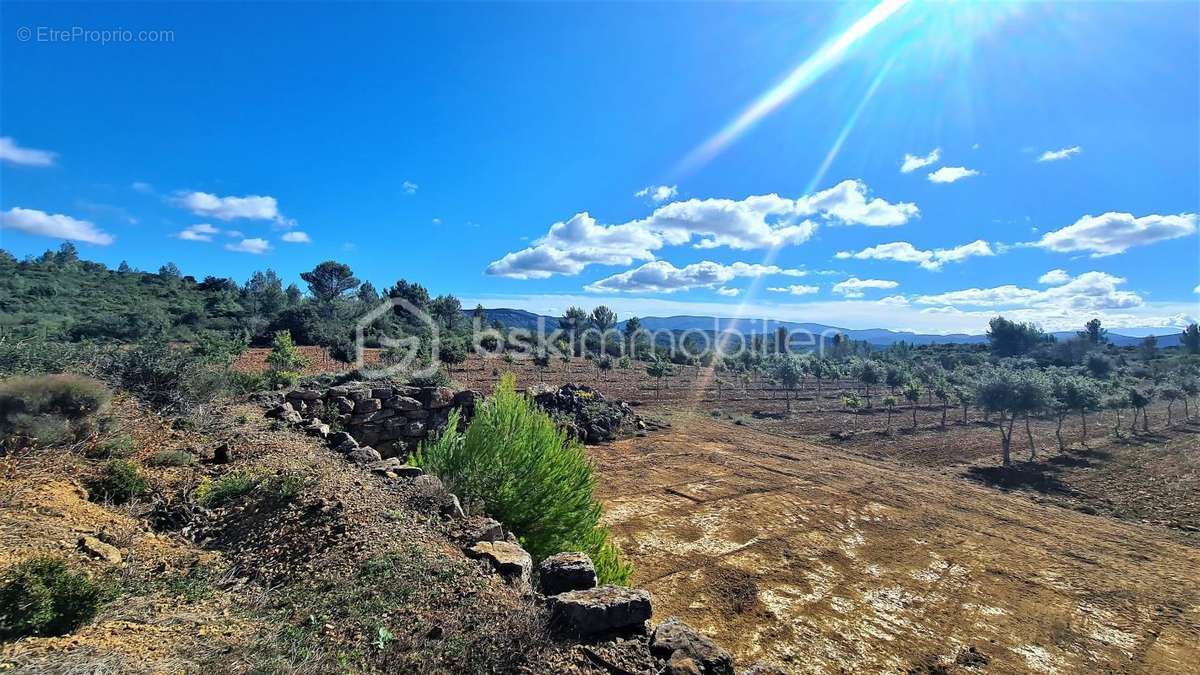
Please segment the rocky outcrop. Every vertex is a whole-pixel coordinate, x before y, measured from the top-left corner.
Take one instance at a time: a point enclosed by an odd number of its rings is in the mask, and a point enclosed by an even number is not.
[[[542,561],[538,568],[539,585],[544,595],[551,596],[570,591],[594,588],[597,583],[597,577],[593,563],[586,554],[575,552],[565,552],[553,555]]]
[[[324,438],[338,438],[332,445],[349,452],[359,445],[374,447],[384,456],[402,456],[421,441],[445,427],[452,409],[459,409],[464,420],[469,418],[480,395],[472,390],[456,391],[443,387],[416,387],[400,385],[358,382],[333,386],[323,391],[316,389],[299,389],[285,393],[282,402],[273,404],[266,415],[290,424],[302,424],[306,433]],[[332,424],[341,428],[332,431]]]
[[[652,635],[650,645],[651,652],[656,656],[667,659],[671,664],[686,660],[695,666],[697,672],[707,675],[733,675],[734,669],[732,656],[707,637],[699,633],[677,618],[673,617],[655,628]],[[679,667],[687,668],[688,664],[680,662]]]
[[[599,392],[585,385],[566,384],[556,389],[544,385],[532,387],[527,391],[534,401],[550,414],[569,434],[585,443],[599,443],[613,440],[645,429],[645,424],[624,401],[609,401]]]
[[[623,632],[641,632],[645,630],[645,624],[651,617],[651,596],[648,591],[615,586],[602,586],[596,588],[567,592],[549,597],[548,602],[552,625],[561,632],[571,635],[592,636]]]

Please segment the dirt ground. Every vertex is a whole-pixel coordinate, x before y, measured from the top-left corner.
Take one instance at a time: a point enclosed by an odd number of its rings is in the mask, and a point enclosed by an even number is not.
[[[972,647],[988,659],[987,672],[1193,672],[1200,655],[1200,552],[1162,528],[1129,523],[1038,503],[1023,493],[1005,493],[942,469],[869,458],[848,451],[685,412],[674,412],[671,429],[594,448],[609,525],[636,568],[634,582],[654,592],[657,618],[679,615],[733,651],[742,665],[764,659],[790,672],[897,672],[965,668]]]

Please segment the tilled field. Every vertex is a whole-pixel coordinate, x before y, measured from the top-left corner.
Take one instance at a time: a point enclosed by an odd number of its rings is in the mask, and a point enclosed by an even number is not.
[[[1080,513],[976,484],[943,470],[879,460],[698,415],[675,412],[671,429],[594,448],[608,521],[636,569],[634,582],[652,590],[660,619],[675,613],[733,650],[742,664],[767,659],[789,672],[944,672],[978,660],[970,648],[988,658],[987,672],[1194,672],[1200,651],[1200,552],[1165,529]]]

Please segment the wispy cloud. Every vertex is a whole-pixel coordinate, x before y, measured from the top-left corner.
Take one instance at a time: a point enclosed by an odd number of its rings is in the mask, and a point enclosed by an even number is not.
[[[952,183],[968,177],[979,175],[980,171],[963,167],[942,167],[928,174],[927,178],[930,182],[937,183]]]
[[[805,295],[819,293],[819,287],[814,285],[789,285],[780,287],[768,287],[767,291],[777,293],[784,293],[792,295]]]
[[[911,154],[905,154],[900,170],[903,173],[909,173],[918,169],[934,164],[940,160],[941,152],[941,148],[936,148],[924,156],[919,156]]]
[[[206,223],[203,223],[190,226],[179,232],[175,236],[181,240],[203,242],[211,242],[214,236],[220,233],[220,229]]]
[[[715,292],[719,295],[726,297],[736,297],[741,294],[741,290],[737,288],[720,287]]]
[[[56,157],[56,153],[44,150],[22,147],[17,144],[14,138],[5,136],[0,138],[0,161],[20,166],[41,167],[53,166]]]
[[[1039,283],[1045,285],[1057,285],[1065,283],[1070,280],[1070,276],[1065,270],[1059,269],[1053,269],[1040,276],[1038,280]]]
[[[1069,158],[1074,155],[1079,154],[1083,149],[1079,146],[1073,146],[1051,151],[1045,151],[1037,159],[1038,162],[1046,162],[1064,160]]]
[[[796,269],[786,269],[771,265],[752,264],[737,262],[728,265],[707,261],[687,265],[680,268],[666,261],[659,260],[648,263],[637,268],[601,279],[585,287],[588,292],[670,293],[725,284],[734,278],[772,275],[795,276],[804,276],[807,272]]]
[[[410,195],[416,194],[419,188],[419,185],[409,180],[405,180],[402,184],[402,189],[405,194]]]
[[[265,239],[259,238],[251,238],[249,239],[242,239],[235,243],[230,243],[225,245],[226,250],[254,254],[262,254],[270,250],[270,245]]]
[[[311,243],[311,240],[308,234],[302,231],[290,231],[281,236],[281,241],[292,243]]]
[[[867,248],[857,252],[845,251],[838,252],[835,257],[841,259],[871,259],[915,263],[928,270],[935,271],[940,270],[944,264],[963,261],[973,256],[992,256],[996,253],[985,240],[976,241],[947,249],[942,248],[930,250],[917,249],[911,243],[902,241],[883,244]]]
[[[5,212],[0,212],[0,229],[6,228],[33,235],[78,241],[102,245],[108,245],[114,241],[114,237],[102,231],[89,221],[76,219],[63,214],[49,214],[39,210],[14,207]]]
[[[884,289],[893,289],[899,286],[897,281],[874,279],[860,279],[855,276],[834,285],[832,291],[847,298],[863,298],[865,290]]]
[[[673,185],[669,186],[663,185],[657,186],[648,186],[634,193],[634,197],[644,198],[648,198],[655,203],[661,203],[673,198],[678,194],[677,186]]]

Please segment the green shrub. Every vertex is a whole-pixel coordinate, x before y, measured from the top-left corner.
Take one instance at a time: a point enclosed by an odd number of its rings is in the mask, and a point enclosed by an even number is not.
[[[52,636],[66,634],[92,619],[109,594],[103,586],[69,570],[64,559],[45,557],[28,560],[13,566],[0,575],[0,640],[31,636]]]
[[[208,508],[215,508],[230,503],[254,490],[260,484],[261,480],[257,474],[249,471],[236,471],[224,475],[214,480],[207,478],[203,480],[194,493],[197,503]]]
[[[93,482],[89,491],[93,501],[106,501],[116,504],[123,504],[142,495],[147,491],[149,484],[141,474],[139,468],[135,463],[122,459],[114,459],[106,465],[104,475],[99,479]]]
[[[95,430],[94,416],[108,405],[111,395],[101,382],[76,375],[52,375],[15,377],[0,383],[0,438],[4,447],[15,449],[23,447],[52,447],[85,438]]]
[[[108,405],[111,395],[105,386],[96,380],[75,375],[63,374],[32,377],[15,377],[0,383],[0,420],[15,414],[39,415],[54,415],[73,421],[95,414]]]
[[[126,433],[108,437],[96,444],[94,448],[88,453],[88,456],[97,459],[125,458],[133,454],[135,447],[134,439]]]
[[[154,453],[146,463],[152,466],[163,467],[180,467],[189,466],[194,463],[194,457],[191,453],[181,450],[175,450],[171,451],[165,450]]]
[[[595,481],[590,461],[581,445],[565,436],[546,413],[515,390],[515,376],[505,373],[495,393],[481,404],[465,432],[459,432],[457,411],[453,412],[445,433],[421,447],[414,461],[441,478],[462,498],[479,505],[517,534],[527,550],[539,560],[561,551],[585,551],[593,558],[601,583],[627,583],[632,568],[621,561],[606,529],[599,524],[603,509],[593,496]]]
[[[415,376],[408,378],[407,383],[409,386],[422,387],[436,387],[449,386],[451,383],[451,379],[445,371],[440,368],[430,374],[419,376]]]

